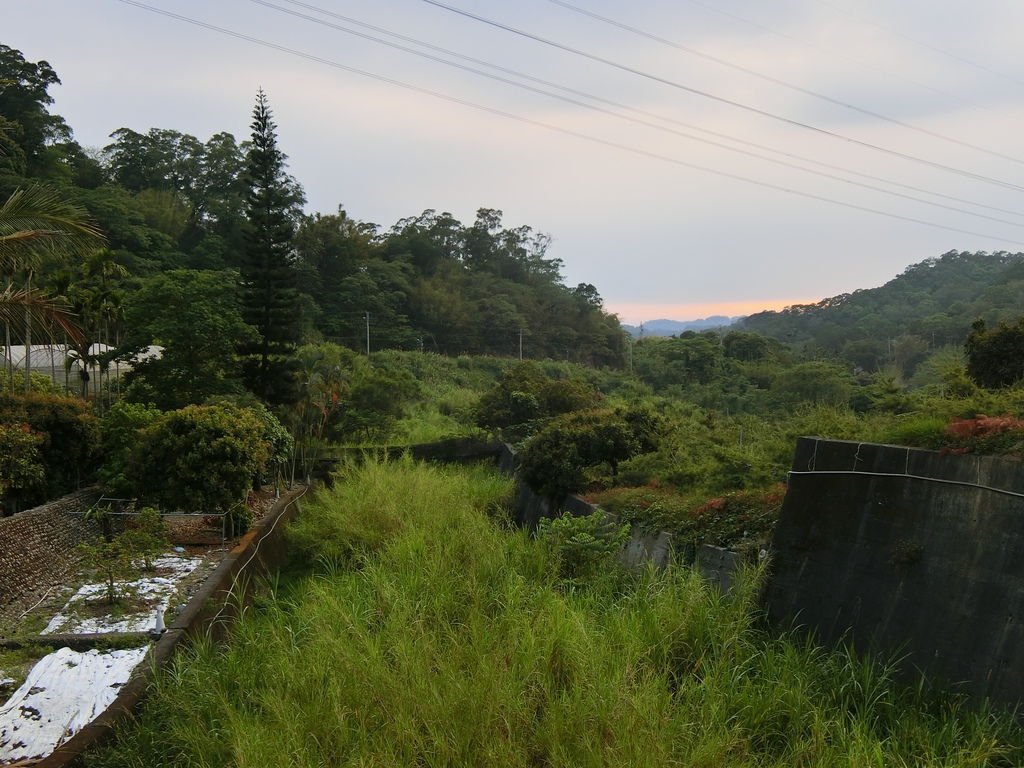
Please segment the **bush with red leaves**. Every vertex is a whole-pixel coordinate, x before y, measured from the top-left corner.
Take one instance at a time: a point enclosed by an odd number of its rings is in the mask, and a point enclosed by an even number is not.
[[[945,440],[946,448],[953,452],[1003,455],[1024,456],[1024,421],[1008,415],[996,417],[980,415],[974,418],[954,421],[947,426]]]

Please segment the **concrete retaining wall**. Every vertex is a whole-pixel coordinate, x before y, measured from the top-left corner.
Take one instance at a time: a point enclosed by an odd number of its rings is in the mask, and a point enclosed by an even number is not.
[[[1024,700],[1024,508],[1024,477],[1024,462],[991,457],[959,456],[898,447],[801,438],[797,447],[789,487],[774,537],[773,570],[764,599],[773,621],[804,625],[825,645],[851,640],[858,650],[905,656],[904,670],[920,669],[940,683],[950,683],[973,696],[1013,703]]]
[[[559,509],[553,509],[549,500],[534,493],[523,480],[517,477],[513,513],[516,524],[532,531],[536,529],[541,519],[553,517],[560,513],[574,516],[587,516],[603,510],[598,506],[590,503],[574,495],[567,496]],[[649,562],[660,568],[666,567],[672,559],[672,536],[666,532],[650,532],[634,524],[631,528],[629,540],[620,555],[620,562],[629,567],[635,567]],[[508,444],[502,443],[495,457],[500,470],[506,474],[515,475],[517,467],[515,452]]]
[[[724,594],[730,591],[734,583],[736,572],[742,564],[741,556],[737,553],[724,548],[704,544],[697,550],[694,565],[704,578],[719,589]]]

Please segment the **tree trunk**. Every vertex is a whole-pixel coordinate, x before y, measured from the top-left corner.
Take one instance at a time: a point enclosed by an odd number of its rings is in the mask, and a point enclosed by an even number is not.
[[[28,393],[31,388],[31,308],[27,306],[26,311],[25,340],[25,355],[24,359],[25,371],[25,392]],[[26,290],[28,295],[31,296],[31,271],[29,271],[26,280]]]
[[[13,393],[14,387],[14,370],[11,343],[11,333],[10,324],[5,322],[4,326],[5,334],[5,356],[4,372],[8,379],[9,388]],[[7,284],[7,292],[11,291],[13,284],[13,279],[8,277]]]

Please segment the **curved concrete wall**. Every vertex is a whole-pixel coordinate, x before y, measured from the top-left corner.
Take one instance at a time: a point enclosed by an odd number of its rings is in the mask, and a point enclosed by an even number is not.
[[[891,446],[801,438],[797,445],[789,486],[774,537],[772,573],[764,598],[771,620],[808,627],[825,646],[850,639],[858,650],[905,657],[903,672],[919,669],[938,683],[951,684],[970,695],[1013,703],[1024,700],[1024,504],[1024,463],[1008,459],[955,455]]]

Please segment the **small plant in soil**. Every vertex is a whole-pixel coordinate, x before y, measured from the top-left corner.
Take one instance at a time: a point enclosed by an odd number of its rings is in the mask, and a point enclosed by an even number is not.
[[[116,591],[116,600],[112,605],[107,594],[98,598],[84,601],[74,607],[73,614],[80,619],[85,617],[94,618],[106,617],[117,619],[127,616],[144,612],[152,609],[152,601],[138,594],[137,590],[119,582]]]
[[[128,520],[126,529],[119,537],[134,557],[142,560],[144,570],[148,572],[154,570],[154,558],[169,548],[170,542],[167,524],[159,512],[154,507],[145,507]]]
[[[133,561],[133,552],[122,534],[109,541],[87,542],[80,544],[78,548],[86,566],[102,576],[106,585],[105,597],[109,605],[116,603],[120,595],[118,581],[128,579],[135,575],[136,570]]]
[[[105,541],[109,542],[113,539],[112,510],[109,505],[95,505],[86,511],[83,517],[86,522],[96,523],[100,528],[101,533]]]

